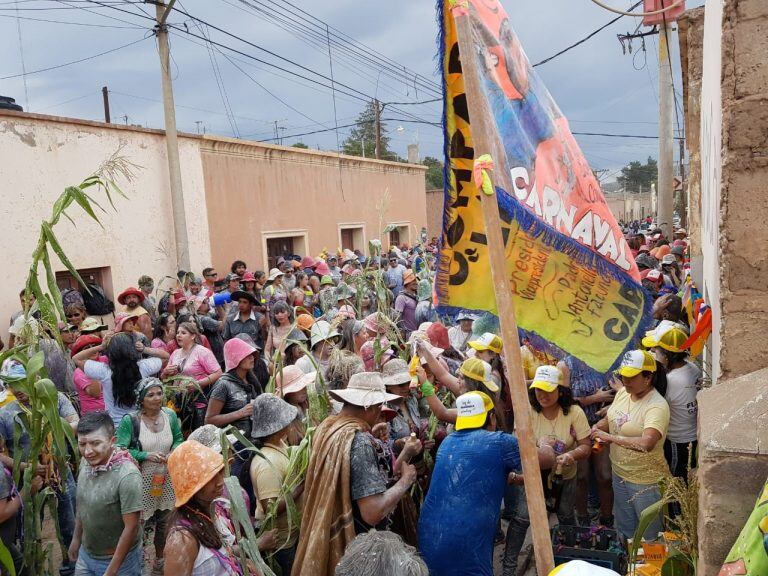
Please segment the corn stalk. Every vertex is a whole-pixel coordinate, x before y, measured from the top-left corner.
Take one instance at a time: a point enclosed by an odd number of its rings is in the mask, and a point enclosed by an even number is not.
[[[118,178],[130,181],[136,167],[120,155],[119,149],[91,175],[76,186],[68,186],[54,203],[50,218],[42,222],[25,286],[25,302],[35,302],[24,310],[25,325],[17,336],[14,348],[0,354],[0,362],[10,359],[25,366],[26,379],[12,381],[13,387],[29,396],[28,406],[23,406],[14,429],[14,456],[13,477],[20,490],[24,510],[23,519],[24,529],[23,558],[27,572],[31,574],[53,576],[53,543],[42,542],[42,521],[46,508],[55,525],[62,556],[66,559],[67,552],[62,543],[57,512],[59,491],[66,491],[66,480],[69,467],[77,468],[78,451],[73,430],[59,415],[57,390],[45,371],[41,338],[53,339],[62,344],[57,322],[66,318],[51,259],[54,254],[78,282],[88,290],[75,267],[65,253],[54,231],[55,226],[64,218],[76,225],[69,212],[77,206],[90,218],[100,223],[96,210],[105,211],[93,196],[93,192],[103,192],[114,209],[114,195],[125,196],[115,182]],[[45,467],[43,488],[38,489],[33,485],[39,464]],[[19,445],[19,439],[25,429],[31,444],[25,456]],[[40,284],[39,276],[41,264],[45,278],[45,288]],[[75,459],[71,463],[70,450]]]

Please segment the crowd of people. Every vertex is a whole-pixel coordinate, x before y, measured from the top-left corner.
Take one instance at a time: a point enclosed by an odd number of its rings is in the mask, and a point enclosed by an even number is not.
[[[504,544],[503,576],[514,576],[529,523],[504,348],[493,317],[466,312],[438,317],[432,301],[437,245],[410,248],[393,246],[381,256],[367,257],[348,249],[319,257],[285,255],[267,272],[250,270],[244,261],[235,260],[223,278],[210,266],[197,275],[180,270],[176,284],[161,291],[147,275],[118,294],[119,311],[113,316],[92,316],[76,292],[62,294],[66,323],[59,324],[60,341],[39,330],[47,373],[58,389],[59,414],[76,432],[81,465],[69,469],[57,493],[59,527],[68,553],[60,568],[61,575],[141,575],[147,553],[153,574],[206,576],[258,574],[263,571],[241,553],[255,545],[276,574],[321,576],[374,574],[493,575],[493,546]],[[524,342],[521,349],[547,507],[564,525],[611,527],[632,538],[643,509],[660,498],[657,481],[665,475],[684,476],[696,460],[696,395],[702,374],[682,347],[688,334],[679,291],[685,272],[685,230],[668,241],[658,232],[628,237],[646,287],[654,293],[656,327],[643,339],[643,348],[626,353],[617,374],[595,375],[573,357],[553,358]],[[0,424],[5,475],[0,475],[0,537],[13,556],[17,574],[25,574],[19,551],[20,497],[10,471],[27,457],[29,435],[19,414],[28,410],[29,399],[16,384],[26,377],[24,364],[9,359],[2,366],[3,391]],[[23,330],[36,330],[33,299],[22,290],[20,312],[11,319],[11,348]],[[259,541],[245,543],[235,509],[242,502]],[[644,534],[653,540],[660,530],[660,517]],[[239,493],[234,491],[227,477],[238,479]]]

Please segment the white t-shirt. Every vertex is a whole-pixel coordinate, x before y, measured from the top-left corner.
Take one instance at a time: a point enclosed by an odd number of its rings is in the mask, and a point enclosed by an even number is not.
[[[697,439],[697,415],[698,411],[697,394],[700,386],[701,372],[697,365],[687,361],[683,366],[667,373],[667,391],[665,396],[670,408],[670,418],[667,437],[672,443],[683,443],[692,442]]]
[[[117,427],[124,416],[136,410],[136,406],[128,407],[120,406],[116,405],[113,393],[112,376],[112,371],[108,364],[91,360],[86,360],[83,370],[88,378],[97,379],[101,382],[105,408],[112,418]],[[138,368],[142,378],[145,378],[157,374],[162,369],[162,360],[154,357],[142,359],[138,361]]]

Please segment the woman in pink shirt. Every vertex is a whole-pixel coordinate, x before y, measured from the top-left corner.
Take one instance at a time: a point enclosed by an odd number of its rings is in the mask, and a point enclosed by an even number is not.
[[[89,378],[79,367],[74,370],[73,377],[74,384],[79,399],[81,416],[89,412],[98,411],[104,411],[105,409],[101,384],[99,380]],[[72,356],[85,349],[92,348],[101,344],[103,339],[95,335],[88,334],[79,336],[70,349]],[[107,363],[107,356],[100,356],[97,360],[103,363]]]
[[[212,351],[200,343],[200,334],[196,324],[189,322],[183,322],[178,325],[176,332],[176,341],[178,348],[172,353],[168,363],[161,373],[161,378],[166,378],[181,375],[189,377],[194,381],[187,384],[187,394],[191,395],[187,402],[188,406],[194,407],[192,418],[191,429],[195,429],[204,423],[204,418],[207,406],[207,397],[209,389],[222,376],[222,370]]]

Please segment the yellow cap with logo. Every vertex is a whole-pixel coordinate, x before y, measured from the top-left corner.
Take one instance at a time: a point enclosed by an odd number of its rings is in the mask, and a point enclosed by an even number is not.
[[[456,422],[456,430],[473,429],[481,428],[485,424],[488,412],[494,408],[493,400],[486,394],[479,391],[472,391],[459,396],[456,400],[457,417]]]

